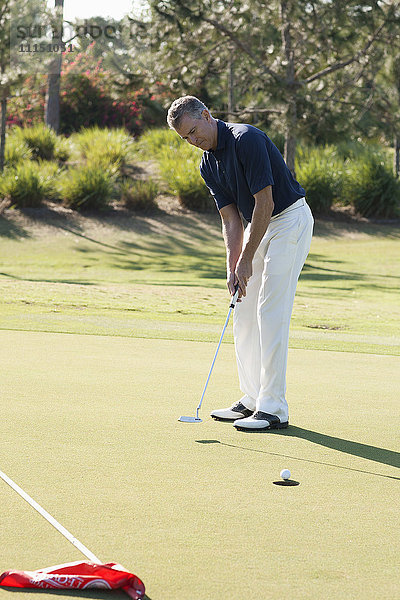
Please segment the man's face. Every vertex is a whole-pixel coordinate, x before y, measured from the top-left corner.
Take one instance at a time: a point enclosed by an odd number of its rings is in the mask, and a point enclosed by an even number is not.
[[[216,122],[213,120],[208,111],[204,110],[200,119],[196,119],[186,114],[183,115],[179,127],[176,128],[178,135],[189,143],[203,150],[208,150],[215,149],[217,145],[217,129]]]

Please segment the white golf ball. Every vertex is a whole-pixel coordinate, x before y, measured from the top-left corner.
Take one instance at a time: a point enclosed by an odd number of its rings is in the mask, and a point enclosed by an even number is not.
[[[291,474],[290,470],[288,469],[283,469],[280,474],[281,478],[285,480],[288,480],[290,478]]]

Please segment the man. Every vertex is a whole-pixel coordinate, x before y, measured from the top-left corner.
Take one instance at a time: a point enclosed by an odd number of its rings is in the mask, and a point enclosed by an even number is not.
[[[213,118],[206,106],[194,96],[185,96],[174,101],[168,111],[167,122],[185,141],[203,150],[200,172],[215,201],[222,220],[222,228],[227,254],[227,285],[232,296],[238,285],[240,303],[235,307],[233,329],[240,387],[244,396],[229,408],[215,410],[210,414],[214,419],[231,421],[237,429],[249,431],[287,428],[289,422],[288,407],[286,400],[286,369],[290,320],[298,278],[310,248],[314,218],[305,200],[305,191],[293,177],[279,151],[262,131],[250,125],[227,123]],[[244,230],[242,216],[249,223]]]

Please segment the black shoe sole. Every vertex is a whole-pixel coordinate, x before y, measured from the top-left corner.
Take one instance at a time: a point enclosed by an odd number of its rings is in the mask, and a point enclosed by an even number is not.
[[[213,419],[218,421],[225,422],[231,422],[231,423],[241,418],[245,418],[245,416],[243,414],[242,417],[226,418],[222,418],[217,416],[211,415]]]
[[[256,432],[272,430],[277,429],[284,429],[288,428],[289,424],[288,422],[283,422],[285,423],[275,423],[263,428],[250,428],[242,427],[239,425],[234,425],[237,430],[248,432]]]

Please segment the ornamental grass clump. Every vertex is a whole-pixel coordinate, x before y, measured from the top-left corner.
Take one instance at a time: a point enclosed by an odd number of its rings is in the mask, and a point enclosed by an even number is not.
[[[132,155],[133,147],[133,141],[129,133],[124,128],[114,129],[102,129],[96,126],[91,128],[84,128],[78,133],[71,135],[71,141],[77,151],[80,158],[85,160],[87,164],[93,166],[100,165],[116,173],[120,172],[127,163]]]
[[[56,146],[54,152],[54,159],[58,161],[62,164],[67,162],[70,158],[71,154],[71,148],[69,140],[63,137],[59,136],[57,137]]]
[[[25,141],[13,132],[6,136],[5,153],[5,167],[13,167],[20,163],[32,158],[32,150],[28,146]]]
[[[181,205],[185,208],[192,210],[204,212],[212,209],[214,205],[213,200],[200,174],[199,167],[202,151],[190,145],[181,143],[172,153],[168,147],[159,153],[158,158],[160,173],[162,178],[166,184],[168,193],[177,196]]]
[[[42,124],[37,124],[31,127],[25,127],[16,129],[15,135],[26,144],[31,150],[33,159],[37,160],[41,159],[46,160],[53,160],[55,157],[56,150],[58,143],[57,135],[52,129],[41,123]]]
[[[144,159],[149,157],[156,158],[167,152],[173,153],[180,148],[184,144],[175,131],[165,128],[160,129],[153,129],[148,131],[141,136],[137,144],[138,150]]]
[[[133,180],[126,179],[120,183],[120,191],[121,201],[124,206],[130,210],[140,210],[138,211],[147,210],[154,210],[157,205],[155,200],[159,191],[157,183],[153,179],[141,180]]]
[[[160,156],[159,163],[161,176],[166,183],[168,192],[178,197],[180,204],[185,208],[197,211],[208,211],[213,207],[214,203],[210,194],[199,172],[199,156],[191,153],[191,147],[184,150],[180,150],[173,155],[166,153]]]
[[[396,218],[400,216],[400,182],[394,175],[389,164],[382,160],[382,156],[374,156],[373,154],[365,155],[357,160],[347,162],[343,190],[343,194],[347,203],[352,205],[356,213],[367,218]]]
[[[182,140],[174,130],[164,128],[149,131],[142,135],[138,143],[138,150],[143,159],[153,158],[157,160],[161,177],[168,193],[177,197],[182,207],[192,210],[201,211],[207,211],[212,209],[214,205],[212,198],[199,172],[199,166],[201,159],[202,151]]]
[[[65,206],[79,211],[92,210],[103,210],[108,207],[112,195],[114,183],[114,178],[110,171],[105,169],[100,165],[86,165],[78,167],[72,167],[60,176],[57,187],[60,198]]]
[[[329,212],[333,204],[340,200],[343,180],[343,162],[337,155],[335,148],[331,146],[323,147],[299,148],[296,159],[296,177],[299,182],[306,191],[306,198],[312,210],[317,214],[323,214]]]
[[[0,196],[5,199],[9,200],[11,204],[20,208],[35,207],[39,207],[45,199],[54,198],[57,194],[55,188],[55,175],[57,171],[57,166],[52,167],[47,165],[37,164],[34,162],[27,161],[18,163],[14,168],[6,169],[0,180]]]
[[[46,193],[46,199],[56,201],[60,199],[57,185],[58,179],[64,171],[62,166],[61,168],[58,163],[54,161],[49,161],[39,160],[37,163],[37,167],[40,178],[44,186]]]

